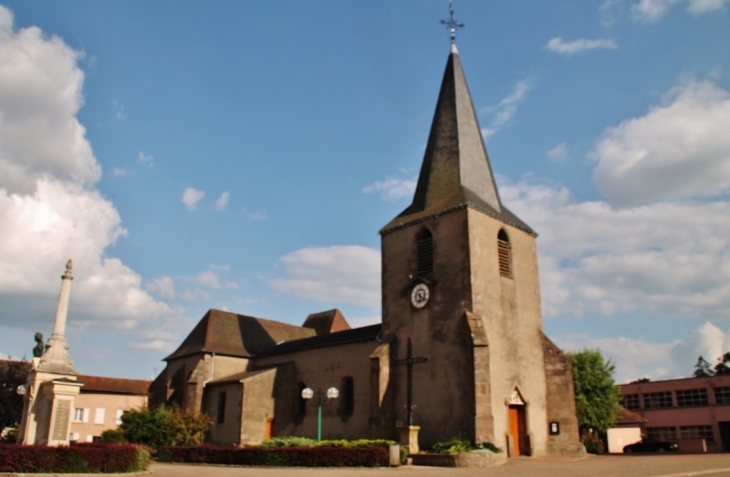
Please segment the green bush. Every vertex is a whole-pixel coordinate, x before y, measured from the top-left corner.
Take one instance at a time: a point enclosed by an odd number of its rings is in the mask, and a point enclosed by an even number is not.
[[[394,441],[382,439],[361,439],[357,440],[325,440],[320,442],[314,443],[314,447],[332,447],[336,448],[340,447],[349,448],[365,448],[382,447],[389,448],[389,446],[395,443]]]
[[[435,453],[456,454],[470,452],[472,449],[472,445],[470,440],[463,437],[454,437],[447,441],[435,443],[432,447],[432,449]]]
[[[117,429],[109,429],[104,431],[103,431],[100,437],[101,442],[108,443],[121,443],[125,442],[125,438],[124,434],[121,430]]]
[[[587,452],[593,454],[599,454],[603,453],[605,449],[603,441],[598,437],[594,435],[587,435],[583,437],[582,436],[581,441],[585,447]]]
[[[268,439],[262,442],[261,446],[268,447],[312,447],[317,442],[313,439],[295,436],[283,436],[281,437],[276,437]]]
[[[501,449],[500,449],[490,442],[485,442],[476,446],[476,449],[481,450],[488,450],[492,452],[497,453],[501,452]]]
[[[144,446],[137,446],[137,451],[134,460],[130,466],[127,472],[139,472],[147,470],[149,466],[150,460],[150,450]]]
[[[171,408],[164,406],[160,406],[154,409],[138,409],[124,413],[121,418],[122,423],[119,427],[126,441],[149,446],[154,450],[160,446],[174,445],[187,446],[202,444],[206,431],[210,428],[212,421],[210,417],[204,414],[185,412],[176,407]]]

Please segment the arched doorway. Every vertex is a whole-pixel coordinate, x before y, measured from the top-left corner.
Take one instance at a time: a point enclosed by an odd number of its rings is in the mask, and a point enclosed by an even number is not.
[[[510,456],[526,455],[530,455],[530,448],[529,437],[526,430],[526,406],[524,400],[516,388],[512,393],[509,399],[508,411],[509,429],[509,433],[511,444],[509,447]]]

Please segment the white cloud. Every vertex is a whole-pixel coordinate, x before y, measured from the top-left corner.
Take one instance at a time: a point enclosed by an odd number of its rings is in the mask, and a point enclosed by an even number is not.
[[[245,207],[241,209],[241,213],[245,218],[249,220],[258,221],[265,220],[267,217],[267,212],[264,210],[254,211],[250,211]]]
[[[377,181],[361,189],[365,193],[379,192],[382,198],[389,200],[394,200],[413,195],[417,184],[416,180],[411,180],[389,177],[382,181]]]
[[[145,283],[145,289],[151,292],[155,293],[164,298],[173,299],[175,296],[175,287],[172,278],[165,276],[160,278],[149,280]]]
[[[371,248],[360,246],[332,246],[300,249],[279,259],[285,265],[286,277],[270,280],[270,284],[279,292],[293,295],[301,299],[338,304],[345,303],[376,308],[380,307],[380,251]]]
[[[544,49],[568,56],[576,53],[598,49],[617,49],[618,46],[613,39],[597,39],[593,40],[589,39],[579,39],[568,42],[559,37],[551,39],[545,46]]]
[[[10,193],[32,194],[37,180],[49,176],[73,184],[89,186],[100,180],[101,170],[85,137],[85,128],[77,121],[76,114],[83,103],[82,90],[84,74],[75,64],[82,54],[67,46],[57,37],[45,38],[38,27],[30,27],[14,33],[12,29],[12,14],[4,7],[0,7],[3,13],[0,22],[0,114],[0,186]]]
[[[211,271],[206,271],[196,275],[195,282],[200,285],[205,286],[216,289],[222,288],[221,287],[220,281],[218,276],[215,272]]]
[[[128,347],[135,349],[145,350],[160,351],[172,351],[175,345],[160,339],[144,342],[132,342],[128,343]]]
[[[654,342],[641,339],[624,337],[612,338],[591,338],[584,336],[559,336],[554,339],[563,349],[570,351],[578,351],[584,348],[600,349],[605,358],[611,359],[616,365],[617,382],[626,383],[639,378],[646,377],[655,380],[688,377],[692,376],[698,357],[702,356],[712,365],[716,364],[718,358],[730,348],[730,333],[726,333],[709,321],[698,326],[688,337],[668,342]]]
[[[215,207],[219,210],[224,210],[230,198],[230,194],[228,191],[224,191],[219,197],[216,201],[215,203]]]
[[[140,151],[137,156],[137,161],[139,164],[146,165],[151,167],[153,165],[154,157],[154,156],[146,154]]]
[[[623,10],[623,0],[605,0],[603,4],[599,8],[600,21],[603,26],[608,27],[614,24],[616,20],[617,10]]]
[[[376,324],[381,324],[382,320],[380,315],[371,315],[373,316],[361,317],[355,317],[351,318],[346,316],[346,319],[351,328],[356,328],[368,326]]]
[[[644,116],[625,120],[617,126],[607,129],[591,154],[598,162],[593,178],[600,192],[617,205],[635,204],[659,199],[717,195],[730,191],[730,135],[727,128],[730,123],[730,93],[709,81],[687,80],[667,94],[664,104],[654,108]]]
[[[672,6],[680,4],[686,4],[688,12],[697,15],[717,11],[724,11],[730,0],[640,0],[631,7],[635,17],[641,20],[652,21],[656,21],[665,15]]]
[[[120,168],[114,168],[112,172],[114,176],[125,176],[129,175],[133,173],[133,171],[128,170]]]
[[[517,112],[519,103],[525,99],[528,93],[532,88],[534,82],[530,79],[525,79],[517,83],[511,93],[504,98],[496,105],[483,108],[480,110],[480,114],[490,114],[492,117],[489,126],[482,128],[481,132],[485,140],[486,140],[497,132],[511,120]]]
[[[565,162],[568,158],[567,143],[563,142],[557,145],[553,148],[546,152],[546,156],[551,160],[555,162]]]
[[[725,317],[730,315],[730,232],[730,203],[718,200],[710,203],[689,201],[656,203],[648,205],[617,209],[602,201],[574,202],[567,188],[521,183],[501,185],[500,192],[501,198],[509,208],[539,232],[540,272],[544,312],[546,316],[565,315],[581,316],[588,311],[607,315],[635,310],[659,316]]]
[[[0,298],[13,326],[36,328],[38,323],[48,324],[48,313],[53,311],[60,284],[58,277],[67,259],[73,257],[75,278],[72,289],[69,321],[70,325],[86,326],[92,323],[99,327],[132,327],[145,320],[152,320],[170,311],[168,305],[156,301],[141,289],[141,277],[117,259],[106,255],[107,248],[125,234],[117,209],[92,186],[101,178],[101,169],[76,115],[82,105],[83,73],[77,65],[83,54],[70,48],[57,36],[46,37],[36,26],[14,32],[10,10],[0,7],[0,157]]]
[[[186,301],[190,301],[209,300],[213,296],[209,293],[199,289],[195,289],[193,290],[186,290],[180,294],[179,293],[179,298]]]
[[[126,120],[126,116],[124,113],[124,105],[115,99],[111,101],[110,105],[112,109],[113,118],[120,121]],[[93,68],[96,62],[96,58],[92,57],[90,60],[90,64]]]
[[[197,190],[191,187],[187,187],[182,196],[181,201],[189,211],[195,210],[197,202],[198,202],[205,197],[205,192]]]

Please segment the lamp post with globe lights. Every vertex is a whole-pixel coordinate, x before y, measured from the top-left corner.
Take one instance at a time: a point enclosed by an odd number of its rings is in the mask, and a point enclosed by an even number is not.
[[[316,393],[312,389],[307,387],[308,388],[303,389],[301,394],[302,398],[308,401],[314,399],[312,402],[318,409],[317,441],[321,443],[322,425],[322,406],[329,400],[338,398],[339,392],[337,388],[331,387],[324,393],[320,387]]]

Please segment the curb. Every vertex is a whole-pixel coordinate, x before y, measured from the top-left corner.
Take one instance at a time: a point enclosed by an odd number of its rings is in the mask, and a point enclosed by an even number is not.
[[[106,474],[102,473],[28,473],[0,473],[0,477],[88,477],[92,475],[96,476],[113,477],[139,477],[151,474],[154,472],[150,470],[145,471],[128,473],[110,473]]]

